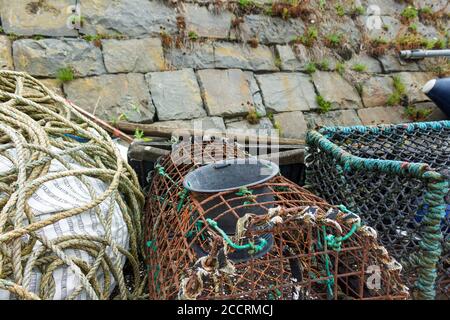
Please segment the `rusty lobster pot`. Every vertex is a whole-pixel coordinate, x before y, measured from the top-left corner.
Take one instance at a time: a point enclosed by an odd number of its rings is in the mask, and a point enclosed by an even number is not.
[[[176,161],[169,155],[158,159],[158,169],[151,178],[145,213],[146,264],[148,273],[150,299],[284,299],[403,299],[407,298],[408,294],[399,277],[400,270],[383,247],[377,244],[376,231],[365,226],[354,230],[358,218],[349,213],[341,212],[324,201],[296,184],[277,174],[276,167],[271,168],[274,172],[249,174],[251,169],[239,171],[254,180],[247,181],[241,176],[236,185],[226,185],[224,178],[219,186],[211,186],[207,193],[187,192],[183,183],[189,174],[199,168],[203,162],[197,161],[199,154],[204,159],[217,159],[217,153],[212,154],[211,150],[222,150],[222,159],[247,158],[249,154],[230,141],[203,141],[196,150],[189,141],[184,141],[178,146],[182,149],[183,161]],[[229,214],[234,219],[244,212],[255,212],[253,207],[265,207],[265,214],[245,215],[237,221],[235,235],[229,236],[220,228],[219,220]],[[366,266],[380,266],[380,289],[370,289],[365,285],[370,275],[366,271]],[[331,240],[350,234],[353,229],[353,234],[340,244],[338,249],[333,249]],[[255,194],[260,187],[270,191],[272,201],[259,200],[268,193]],[[214,219],[207,218],[219,206],[223,206],[224,212]],[[200,187],[191,184],[191,189],[202,191]],[[240,197],[241,205],[231,204]],[[211,176],[207,175],[201,179],[214,180]],[[246,211],[235,212],[245,206]],[[229,166],[216,170],[233,169]],[[208,197],[199,200],[200,194]],[[253,184],[259,180],[266,181],[258,184]],[[224,162],[215,162],[218,166]],[[219,192],[224,189],[232,190]]]

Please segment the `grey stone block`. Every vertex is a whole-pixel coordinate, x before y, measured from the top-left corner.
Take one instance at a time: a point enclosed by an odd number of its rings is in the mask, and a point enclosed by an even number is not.
[[[142,39],[118,40],[106,40],[102,41],[104,60],[106,68],[109,73],[136,72],[141,73],[145,73],[153,71],[161,71],[165,69],[165,64],[162,45],[160,38],[146,38]]]
[[[420,103],[416,103],[412,106],[420,110],[427,110],[431,111],[431,114],[424,120],[427,121],[433,121],[448,120],[448,116],[444,114],[442,110],[441,110],[432,102],[422,102]]]
[[[365,107],[385,106],[390,96],[393,92],[393,81],[391,77],[385,76],[376,76],[370,78],[363,83],[362,99]]]
[[[158,72],[150,73],[146,75],[153,101],[156,107],[158,119],[162,121],[167,120],[176,120],[198,118],[206,116],[196,76],[192,69],[185,69],[177,71]]]
[[[352,68],[357,64],[361,64],[365,66],[366,67],[365,72],[376,73],[380,73],[382,72],[382,68],[380,62],[376,59],[367,55],[368,54],[362,54],[358,55],[355,55],[348,61],[346,63],[347,68],[351,69]]]
[[[207,43],[202,44],[198,43],[191,43],[189,47],[179,48],[170,48],[166,50],[166,60],[168,65],[178,69],[187,68],[200,69],[215,68],[214,51],[213,44]]]
[[[262,98],[261,91],[252,72],[245,72],[245,76],[248,83],[253,100],[253,107],[254,105],[256,111],[260,116],[264,116],[266,115],[266,111]]]
[[[276,114],[274,116],[274,122],[279,128],[281,132],[281,137],[289,138],[304,139],[306,135],[307,127],[307,123],[302,112],[298,111],[292,112],[287,112]]]
[[[256,71],[275,71],[279,69],[275,65],[273,54],[269,47],[260,44],[257,48],[253,48],[247,45],[234,43],[219,42],[214,45],[215,64],[216,68],[235,68]]]
[[[35,1],[28,1],[22,0],[18,1],[6,0],[0,0],[0,10],[2,26],[6,33],[11,33],[19,35],[24,35],[28,36],[33,35],[58,36],[75,36],[79,33],[72,28],[70,23],[73,19],[73,13],[69,9],[75,5],[75,1],[71,0],[57,0]]]
[[[293,111],[308,110],[317,108],[316,97],[313,84],[311,82],[309,76],[299,73],[275,73],[271,74],[255,75],[261,89],[264,103],[267,110],[274,112],[280,112]]]
[[[294,54],[295,54],[301,66],[300,70],[305,71],[309,63],[322,63],[326,62],[330,70],[334,70],[338,62],[337,55],[334,51],[327,47],[323,46],[314,46],[310,48],[306,47],[301,44],[295,44],[293,47]]]
[[[64,84],[63,87],[68,99],[88,111],[105,120],[110,121],[116,120],[123,114],[126,120],[134,122],[152,123],[154,117],[155,109],[152,103],[148,88],[143,74],[130,73],[128,74],[104,75],[93,77],[78,79]]]
[[[0,35],[0,69],[7,69],[12,70],[13,68],[13,63],[12,50],[11,43],[10,39],[6,36],[4,36]]]
[[[361,4],[365,9],[365,13],[369,15],[384,15],[391,16],[400,14],[406,6],[406,3],[401,3],[394,0],[360,0]]]
[[[387,107],[379,107],[359,109],[357,112],[359,117],[364,125],[389,124],[399,124],[397,123],[411,122],[407,118],[404,113],[404,107],[398,106],[391,106]]]
[[[178,129],[199,130],[197,131],[212,130],[210,129],[221,131],[225,131],[225,125],[223,119],[220,117],[205,117],[201,118],[187,120],[181,120],[159,121],[149,125],[149,128],[163,128]]]
[[[431,101],[422,91],[422,87],[430,80],[435,78],[435,75],[433,73],[421,72],[400,72],[402,73],[397,73],[392,76],[399,76],[401,81],[405,86],[407,96],[410,103],[420,102],[427,101]]]
[[[281,64],[281,70],[286,71],[298,71],[302,70],[302,66],[291,47],[288,45],[277,45],[276,48]]]
[[[114,1],[104,0],[97,0],[95,1],[81,1],[81,11],[85,21],[81,30],[84,34],[121,34],[134,37],[139,36],[156,36],[163,32],[171,34],[177,32],[175,9],[167,6],[163,3],[159,1],[139,0],[118,0]]]
[[[313,129],[318,127],[337,126],[350,126],[361,125],[362,123],[357,114],[355,110],[338,110],[332,111],[322,114],[312,113],[305,113],[304,116],[308,124],[308,128]]]
[[[361,100],[358,93],[355,88],[337,73],[335,72],[329,72],[317,71],[312,75],[313,81],[319,93],[323,98],[331,103],[333,109],[353,109],[362,107]]]
[[[204,37],[222,39],[227,39],[231,25],[232,14],[227,11],[223,11],[218,14],[214,14],[205,7],[187,3],[185,6],[185,14],[186,30],[189,32],[194,31],[199,37]]]
[[[242,120],[231,122],[226,125],[227,129],[273,129],[273,125],[270,119],[264,117],[259,120],[259,123],[255,124],[251,124],[246,120]]]
[[[384,72],[388,72],[388,73],[392,72],[407,71],[416,71],[420,70],[416,62],[412,61],[405,61],[399,58],[393,51],[382,56],[378,57],[378,59],[381,63],[384,70]]]
[[[361,36],[362,38],[361,32],[357,26],[352,19],[346,16],[344,16],[339,18],[339,20],[333,19],[327,19],[320,24],[320,29],[322,34],[325,35],[334,34],[338,34],[342,35],[343,42],[350,44],[355,49],[359,47],[361,43]],[[341,47],[342,45],[338,46]]]
[[[82,40],[73,40],[45,39],[41,40],[24,39],[13,42],[13,51],[14,63],[17,70],[27,72],[34,76],[55,77],[61,68],[72,68],[76,76],[82,77],[102,74],[106,72],[103,62],[102,54],[100,49],[92,44]]]
[[[362,16],[358,17],[359,22],[363,27],[365,32],[370,39],[379,38],[385,39],[389,41],[393,41],[397,36],[402,27],[401,23],[398,19],[391,16],[380,16],[370,15],[368,16]]]
[[[240,70],[236,69],[219,70],[215,69],[207,69],[198,71],[198,74],[207,111],[210,116],[222,116],[226,117],[242,115],[249,112],[252,102],[252,97],[248,82],[244,72]]]
[[[262,43],[271,43],[284,44],[289,42],[304,32],[305,28],[304,24],[301,19],[292,19],[286,20],[276,17],[271,17],[264,15],[246,15],[241,26],[239,36],[245,41],[255,38],[259,40]]]

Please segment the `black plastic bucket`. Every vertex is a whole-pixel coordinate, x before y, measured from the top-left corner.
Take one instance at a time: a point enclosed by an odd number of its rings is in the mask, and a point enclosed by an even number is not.
[[[247,159],[230,159],[206,165],[195,170],[186,175],[183,183],[185,188],[192,192],[197,199],[201,200],[205,199],[213,194],[229,191],[224,197],[240,218],[247,213],[262,215],[267,213],[267,209],[257,204],[272,201],[274,197],[269,188],[262,186],[256,186],[271,179],[279,173],[279,168],[277,164],[269,161],[260,159],[249,158]],[[202,208],[207,212],[205,218],[209,218],[214,219],[230,208],[218,199],[209,202]],[[236,223],[238,218],[230,212],[217,219],[218,226],[227,234],[232,235],[235,233]],[[250,189],[255,202],[252,205],[236,208],[244,205],[246,201],[245,197],[239,197],[238,191],[244,187]]]

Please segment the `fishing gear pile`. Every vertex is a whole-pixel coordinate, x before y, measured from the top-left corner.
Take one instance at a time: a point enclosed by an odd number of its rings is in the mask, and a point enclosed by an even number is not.
[[[115,144],[106,132],[74,109],[68,101],[52,92],[40,82],[25,73],[0,70],[0,299],[133,299],[142,295],[144,281],[139,272],[139,253],[141,245],[141,214],[144,202],[135,173],[122,158]]]
[[[220,191],[196,189],[199,183],[211,183],[208,179],[215,170],[228,170],[235,159],[244,160],[244,164],[253,160],[238,144],[226,141],[194,139],[177,143],[172,154],[159,158],[152,176],[145,212],[145,221],[149,294],[150,299],[260,299],[264,300],[279,299],[319,300],[356,299],[407,299],[409,295],[408,289],[400,279],[401,265],[378,243],[376,231],[370,227],[363,225],[360,218],[342,206],[335,207],[278,174],[272,176],[271,172],[277,172],[275,163],[257,162],[268,169],[268,180],[236,189],[230,188]],[[224,185],[232,179],[228,173],[223,178]]]
[[[438,121],[393,125],[342,127],[326,127],[318,131],[310,131],[307,136],[308,150],[305,158],[306,170],[306,183],[313,192],[333,204],[344,204],[379,232],[380,241],[404,267],[404,281],[412,290],[412,296],[417,299],[450,299],[450,195],[449,191],[450,141],[450,121]]]

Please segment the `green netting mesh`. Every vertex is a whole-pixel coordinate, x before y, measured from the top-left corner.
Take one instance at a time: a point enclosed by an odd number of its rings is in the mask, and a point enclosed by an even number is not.
[[[415,297],[429,299],[450,299],[450,198],[448,192],[450,153],[450,121],[441,121],[409,124],[369,127],[360,126],[350,127],[329,127],[309,132],[307,138],[308,148],[305,160],[306,166],[306,184],[317,194],[333,204],[344,204],[351,210],[361,215],[366,223],[377,229],[382,244],[403,264],[405,280],[414,291]]]

